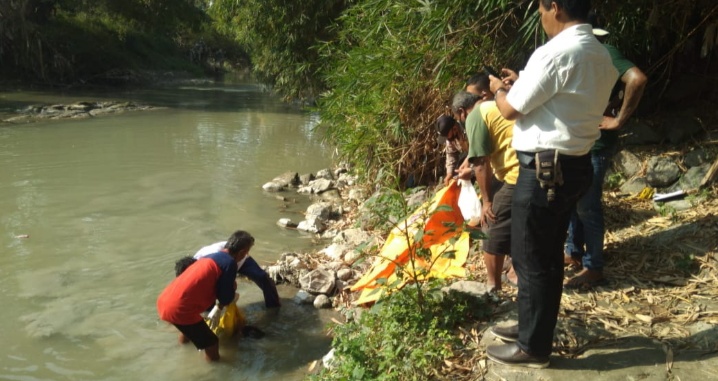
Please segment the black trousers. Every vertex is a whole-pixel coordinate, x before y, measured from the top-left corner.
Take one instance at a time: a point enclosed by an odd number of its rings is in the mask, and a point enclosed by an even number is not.
[[[542,189],[536,177],[536,170],[529,156],[534,154],[518,153],[521,166],[512,201],[511,252],[513,265],[518,277],[519,347],[526,352],[538,356],[548,356],[552,351],[552,343],[562,294],[564,270],[563,261],[563,248],[567,233],[571,212],[580,198],[588,189],[592,181],[592,168],[590,155],[575,157],[563,156],[559,159],[563,174],[564,184],[556,188],[555,197],[550,203],[547,199],[547,190]]]

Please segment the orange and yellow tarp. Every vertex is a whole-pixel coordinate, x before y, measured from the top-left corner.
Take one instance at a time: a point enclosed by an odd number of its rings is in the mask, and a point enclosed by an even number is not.
[[[416,257],[414,263],[415,267],[414,271],[419,274],[426,273],[422,278],[466,277],[464,265],[469,251],[469,234],[462,229],[464,220],[458,205],[460,187],[453,181],[438,192],[391,231],[375,262],[366,274],[355,284],[351,287],[351,291],[362,291],[354,304],[364,304],[377,301],[387,289],[384,285],[390,285],[390,289],[402,288],[411,278],[410,255],[414,255],[416,248],[430,249],[432,259],[428,261]],[[451,258],[443,254],[453,251]],[[399,265],[404,272],[396,272]],[[421,237],[419,242],[414,242],[417,237]],[[455,241],[450,238],[457,237]]]

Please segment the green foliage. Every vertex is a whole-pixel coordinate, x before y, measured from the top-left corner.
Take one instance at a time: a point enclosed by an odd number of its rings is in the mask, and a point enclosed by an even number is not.
[[[611,173],[607,176],[606,177],[604,184],[604,189],[610,189],[608,190],[617,189],[625,180],[625,176],[620,172],[616,171]]]
[[[228,36],[233,36],[250,54],[254,73],[261,82],[273,86],[277,92],[293,98],[311,98],[325,88],[319,72],[322,62],[313,46],[323,41],[328,41],[334,38],[334,32],[328,28],[335,20],[346,6],[346,1],[308,0],[278,1],[274,0],[247,0],[239,2],[234,0],[215,0],[208,11],[215,19],[219,29]]]
[[[373,181],[382,179],[376,175],[383,171],[392,171],[398,175],[400,182],[424,183],[427,179],[435,177],[439,157],[433,122],[445,109],[453,93],[462,88],[463,81],[478,70],[484,62],[502,68],[511,56],[510,46],[518,26],[513,16],[523,8],[513,2],[496,0],[478,2],[468,0],[397,2],[389,0],[367,0],[357,2],[343,13],[339,21],[336,41],[318,44],[322,60],[328,63],[324,71],[329,89],[319,100],[319,106],[328,138],[337,145],[343,158],[355,163],[365,177]]]
[[[453,350],[460,346],[457,337],[452,330],[460,323],[488,317],[489,308],[482,301],[454,292],[446,294],[440,291],[441,282],[433,281],[425,302],[425,308],[422,312],[416,308],[416,289],[410,288],[394,293],[363,313],[358,321],[336,326],[334,342],[336,364],[332,370],[324,369],[320,374],[312,376],[312,380],[418,380],[437,379],[442,361],[452,356]]]

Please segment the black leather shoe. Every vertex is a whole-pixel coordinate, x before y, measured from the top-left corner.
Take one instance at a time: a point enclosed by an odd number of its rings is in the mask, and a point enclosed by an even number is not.
[[[495,326],[490,329],[493,335],[506,342],[514,342],[518,341],[519,333],[518,323],[510,326]]]
[[[487,349],[487,354],[488,358],[498,363],[511,366],[519,366],[538,369],[549,367],[549,356],[534,356],[526,353],[520,349],[516,343],[510,343],[501,345],[489,346]]]

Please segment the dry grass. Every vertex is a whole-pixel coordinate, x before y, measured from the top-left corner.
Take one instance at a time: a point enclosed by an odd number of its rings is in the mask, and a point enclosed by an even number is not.
[[[631,199],[615,194],[607,194],[605,198],[606,234],[606,265],[604,271],[610,283],[590,290],[580,292],[564,290],[554,346],[555,354],[566,357],[579,357],[587,350],[612,344],[625,338],[643,338],[660,342],[666,352],[667,361],[671,361],[674,351],[689,350],[710,353],[718,351],[717,332],[712,326],[718,324],[718,200],[713,196],[699,203],[692,209],[663,216],[654,210],[651,202]],[[450,372],[455,379],[468,379],[487,372],[485,350],[479,343],[488,326],[483,324],[474,328],[460,329],[457,333],[462,340],[466,349],[457,358],[445,363],[445,371]],[[496,318],[515,312],[516,288],[505,287],[500,299],[505,302],[497,307]],[[479,280],[485,280],[485,270],[478,255],[472,255],[472,274]],[[717,195],[715,187],[711,193]]]

